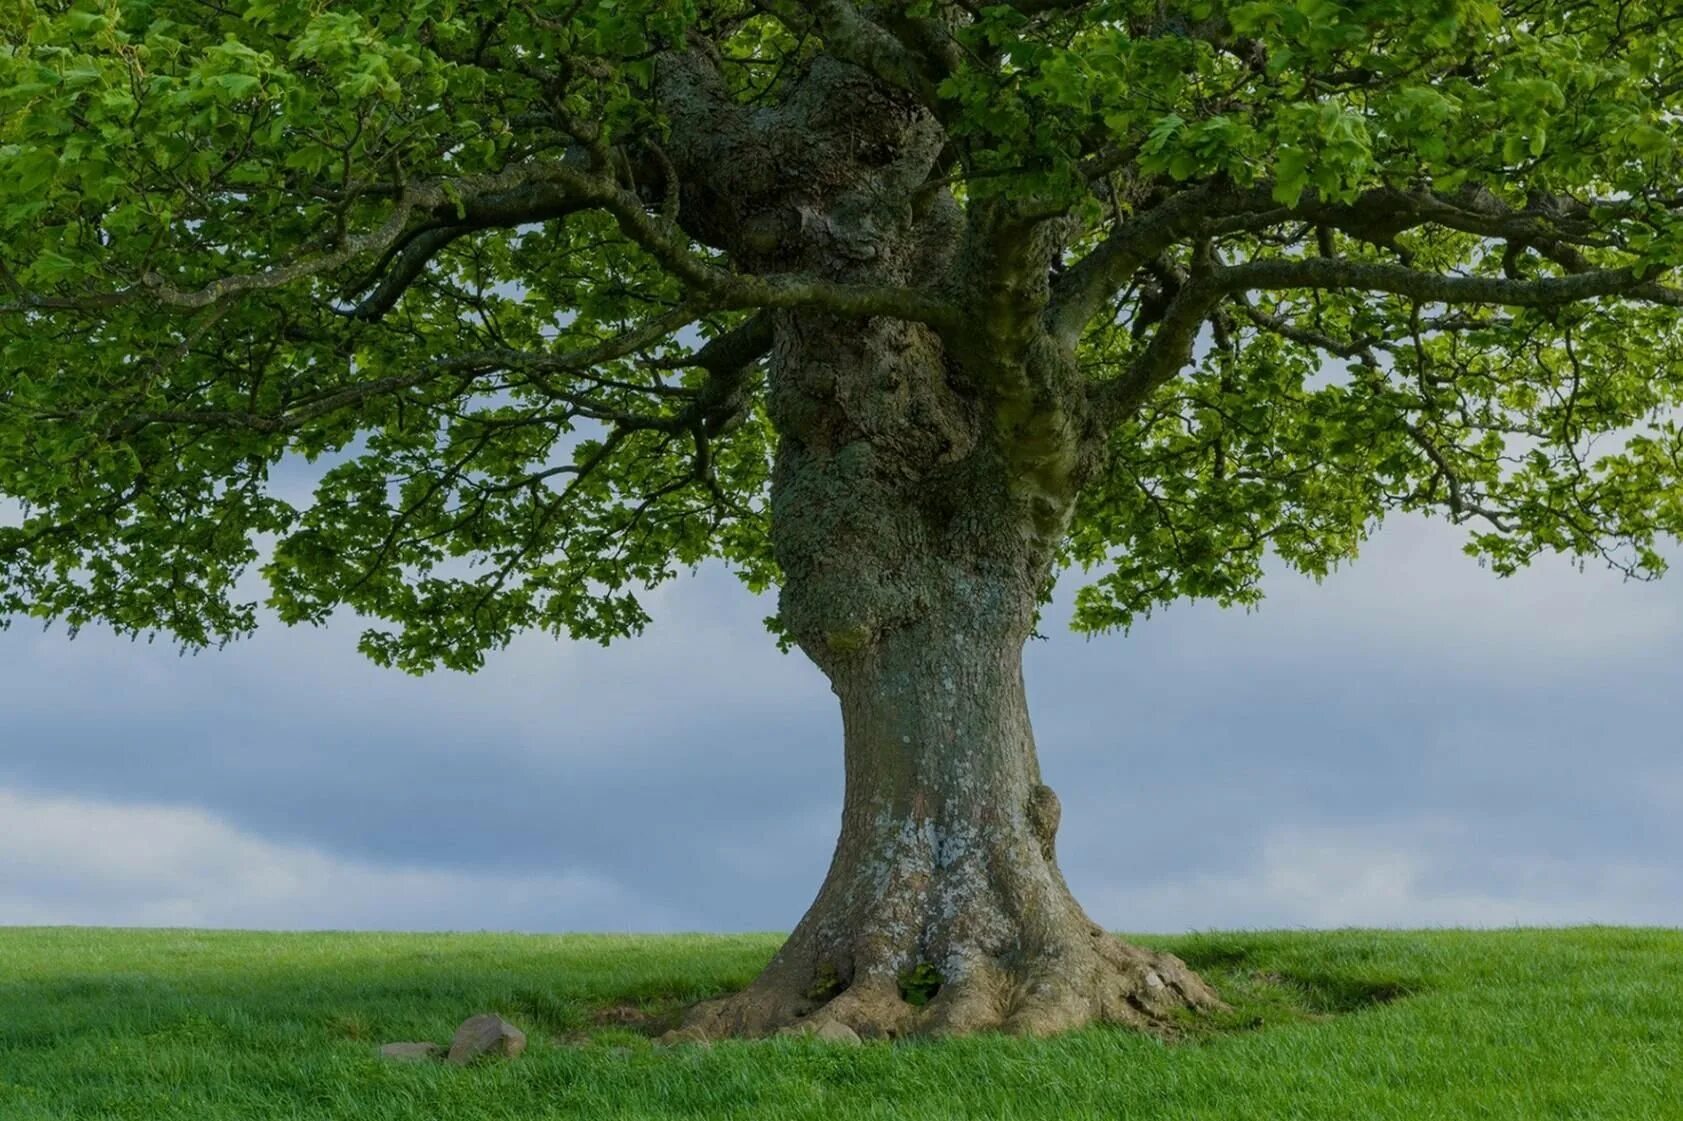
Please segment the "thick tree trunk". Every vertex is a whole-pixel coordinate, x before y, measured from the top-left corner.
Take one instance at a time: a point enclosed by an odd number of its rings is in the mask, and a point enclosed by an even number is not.
[[[749,990],[696,1009],[688,1025],[704,1035],[757,1035],[784,1029],[808,1030],[834,1020],[865,1036],[960,1033],[993,1029],[1041,1035],[1103,1021],[1145,1027],[1164,1025],[1181,1009],[1214,1007],[1220,1001],[1179,959],[1124,944],[1093,923],[1070,894],[1054,858],[1058,799],[1040,780],[1024,695],[1020,659],[1026,610],[1009,620],[954,598],[938,614],[903,629],[836,665],[830,673],[841,702],[846,738],[846,790],[840,839],[821,892],[785,946]]]
[[[1099,929],[1074,901],[1055,862],[1058,799],[1041,781],[1024,693],[1021,657],[1051,565],[1042,488],[1024,485],[987,411],[946,388],[939,348],[919,329],[896,323],[833,325],[792,317],[779,328],[772,405],[784,434],[773,485],[773,535],[785,576],[779,612],[791,635],[828,676],[840,701],[845,732],[846,784],[841,833],[826,882],[788,942],[749,990],[693,1010],[686,1029],[695,1035],[756,1035],[836,1021],[864,1035],[948,1034],[990,1029],[1046,1034],[1098,1021],[1146,1026],[1164,1023],[1182,1009],[1216,1006],[1218,998],[1180,960],[1126,945]]]
[[[1021,678],[1021,654],[1083,474],[1084,426],[1073,360],[1039,326],[1058,224],[1015,223],[1008,210],[974,202],[969,218],[939,181],[945,132],[913,98],[836,59],[818,56],[774,110],[743,112],[715,95],[719,80],[701,57],[687,53],[662,63],[686,228],[751,271],[948,290],[975,313],[975,331],[936,333],[907,321],[843,319],[812,311],[777,312],[768,364],[768,409],[780,439],[771,489],[772,538],[782,575],[779,619],[828,677],[841,702],[846,738],[846,791],[841,835],[825,885],[785,947],[747,991],[694,1009],[684,1031],[700,1036],[753,1035],[834,1021],[868,1035],[996,1029],[1044,1034],[1099,1020],[1145,1025],[1218,1001],[1179,960],[1127,946],[1101,932],[1071,897],[1053,857],[1058,801],[1040,780]]]

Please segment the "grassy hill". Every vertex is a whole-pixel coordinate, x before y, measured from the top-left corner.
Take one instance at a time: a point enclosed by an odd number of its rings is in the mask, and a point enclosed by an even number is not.
[[[841,1048],[792,1040],[656,1049],[645,1034],[689,1000],[746,982],[779,942],[777,936],[581,936],[313,934],[0,928],[0,1118],[6,1121],[283,1119],[533,1121],[554,1118],[1072,1118],[1270,1121],[1479,1118],[1683,1121],[1683,932],[1606,928],[1501,931],[1236,933],[1137,939],[1182,954],[1218,985],[1234,1010],[1171,1041],[1101,1029],[1045,1041],[991,1038]],[[379,1042],[447,1038],[457,1021],[485,1009],[502,1012],[527,1029],[532,1044],[523,1058],[465,1069],[387,1064],[373,1055]]]

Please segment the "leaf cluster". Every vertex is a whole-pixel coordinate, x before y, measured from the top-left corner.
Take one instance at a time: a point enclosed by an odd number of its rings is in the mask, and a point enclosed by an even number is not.
[[[708,556],[724,557],[756,589],[774,584],[765,495],[777,439],[765,407],[771,327],[781,309],[916,319],[955,345],[989,331],[1047,340],[1079,373],[1026,395],[1085,424],[1082,484],[1061,556],[1099,572],[1080,600],[1080,626],[1118,627],[1179,596],[1252,603],[1268,555],[1317,575],[1346,559],[1390,510],[1437,511],[1472,527],[1469,548],[1504,573],[1553,550],[1653,576],[1683,521],[1677,268],[1683,265],[1683,17],[1668,0],[1015,0],[987,3],[379,0],[347,7],[252,0],[20,0],[0,12],[0,492],[15,502],[0,530],[0,612],[170,634],[196,646],[247,632],[263,599],[288,622],[321,622],[343,609],[371,619],[362,648],[391,665],[470,667],[525,627],[605,640],[640,628],[639,591]],[[964,216],[967,245],[1056,247],[1049,256],[972,254],[980,274],[932,288],[893,288],[745,268],[689,210],[709,184],[677,166],[674,97],[714,97],[719,122],[776,111],[831,57],[918,101],[949,139],[916,200],[945,191]],[[672,92],[671,75],[695,72],[704,94]]]

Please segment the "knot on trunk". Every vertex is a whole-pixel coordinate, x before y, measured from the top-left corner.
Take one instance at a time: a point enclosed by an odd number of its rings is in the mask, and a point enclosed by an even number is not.
[[[843,655],[854,654],[866,649],[877,636],[877,629],[870,622],[858,621],[826,632],[824,636],[824,646],[830,653]]]
[[[1049,861],[1053,859],[1056,833],[1061,820],[1061,803],[1054,791],[1048,785],[1038,784],[1030,792],[1027,808],[1028,819],[1031,830],[1037,839],[1044,857]]]

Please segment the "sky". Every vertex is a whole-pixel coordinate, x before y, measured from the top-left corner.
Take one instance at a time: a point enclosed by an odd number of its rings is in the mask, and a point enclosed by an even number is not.
[[[196,657],[88,629],[74,639],[21,622],[0,640],[0,924],[98,924],[303,929],[714,931],[789,929],[815,893],[835,839],[841,795],[841,719],[823,678],[798,654],[780,654],[760,622],[772,609],[714,566],[649,595],[654,623],[643,636],[605,647],[527,635],[476,675],[409,676],[375,667],[355,653],[355,619],[313,630],[267,625],[254,638]],[[1063,627],[1079,574],[1065,581],[1025,669],[1045,775],[1065,805],[1058,849],[1069,881],[1095,918],[1119,931],[1602,923],[1683,925],[1683,575],[1646,585],[1552,559],[1503,581],[1461,554],[1455,527],[1401,517],[1383,527],[1360,561],[1320,583],[1279,571],[1260,611],[1178,604],[1127,633],[1087,639]]]

